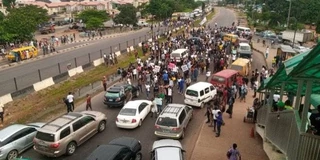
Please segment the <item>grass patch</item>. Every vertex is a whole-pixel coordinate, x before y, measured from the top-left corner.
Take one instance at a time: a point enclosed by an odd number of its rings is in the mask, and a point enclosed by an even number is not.
[[[206,16],[207,22],[202,26],[205,26],[208,21],[212,20],[212,19],[215,15],[215,11],[211,12],[208,14]],[[198,20],[194,21],[194,27],[200,27],[200,21],[201,23],[202,19],[196,19]]]
[[[118,57],[118,64],[116,65],[107,67],[103,64],[99,66],[95,67],[88,71],[82,73],[76,76],[70,78],[66,81],[60,83],[41,91],[32,93],[20,99],[14,101],[5,105],[6,106],[5,113],[5,120],[3,126],[6,126],[13,123],[21,123],[23,124],[37,121],[41,121],[45,122],[54,118],[62,114],[66,113],[66,107],[62,99],[62,98],[66,96],[68,92],[75,92],[79,89],[101,80],[103,76],[109,76],[115,73],[118,67],[123,68],[127,67],[131,62],[135,62],[135,58],[133,54],[125,54]],[[148,58],[148,56],[143,56],[141,46],[137,48],[140,58],[144,60]],[[85,98],[79,98],[75,100],[75,108],[79,104],[85,101]],[[173,35],[179,34],[179,32],[177,33],[173,32]],[[91,96],[100,93],[98,91]],[[163,41],[164,39],[160,40],[158,41]]]

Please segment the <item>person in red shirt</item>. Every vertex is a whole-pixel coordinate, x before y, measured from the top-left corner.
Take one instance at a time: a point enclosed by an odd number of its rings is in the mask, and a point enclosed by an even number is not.
[[[91,96],[88,94],[85,96],[87,97],[86,102],[87,103],[86,106],[86,110],[89,110],[89,107],[92,112],[91,100]]]

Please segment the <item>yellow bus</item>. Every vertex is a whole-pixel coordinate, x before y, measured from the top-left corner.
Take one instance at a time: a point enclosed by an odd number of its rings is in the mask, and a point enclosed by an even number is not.
[[[239,43],[239,37],[237,35],[231,34],[226,34],[223,36],[223,40],[226,41],[231,41],[234,45],[238,45]]]
[[[27,47],[16,48],[10,51],[10,52],[6,57],[9,61],[13,62],[20,61],[35,57],[38,55],[38,49],[36,47],[32,46],[25,46]]]

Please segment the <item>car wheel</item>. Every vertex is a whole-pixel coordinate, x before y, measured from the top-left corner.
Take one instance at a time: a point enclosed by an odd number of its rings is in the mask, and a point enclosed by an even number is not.
[[[138,127],[142,126],[142,120],[140,119],[138,126],[140,126]]]
[[[135,96],[138,97],[139,97],[140,93],[139,89],[138,91],[137,89]]]
[[[17,150],[13,150],[9,152],[7,156],[7,160],[14,160],[18,157],[18,153]]]
[[[67,145],[67,149],[66,154],[69,156],[74,154],[76,150],[76,146],[77,147],[75,142],[71,142]]]
[[[99,124],[98,132],[103,132],[105,130],[106,126],[106,122],[105,121],[101,121]]]
[[[139,152],[138,152],[135,157],[135,160],[142,160],[142,154]]]
[[[204,108],[204,103],[201,103],[200,107],[201,109]]]

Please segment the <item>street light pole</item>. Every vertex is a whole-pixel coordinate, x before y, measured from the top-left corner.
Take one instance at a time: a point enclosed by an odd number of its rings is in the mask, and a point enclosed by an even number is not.
[[[289,8],[287,22],[287,27],[286,28],[290,27],[289,26],[289,24],[291,12],[292,0],[288,0],[289,2]]]

